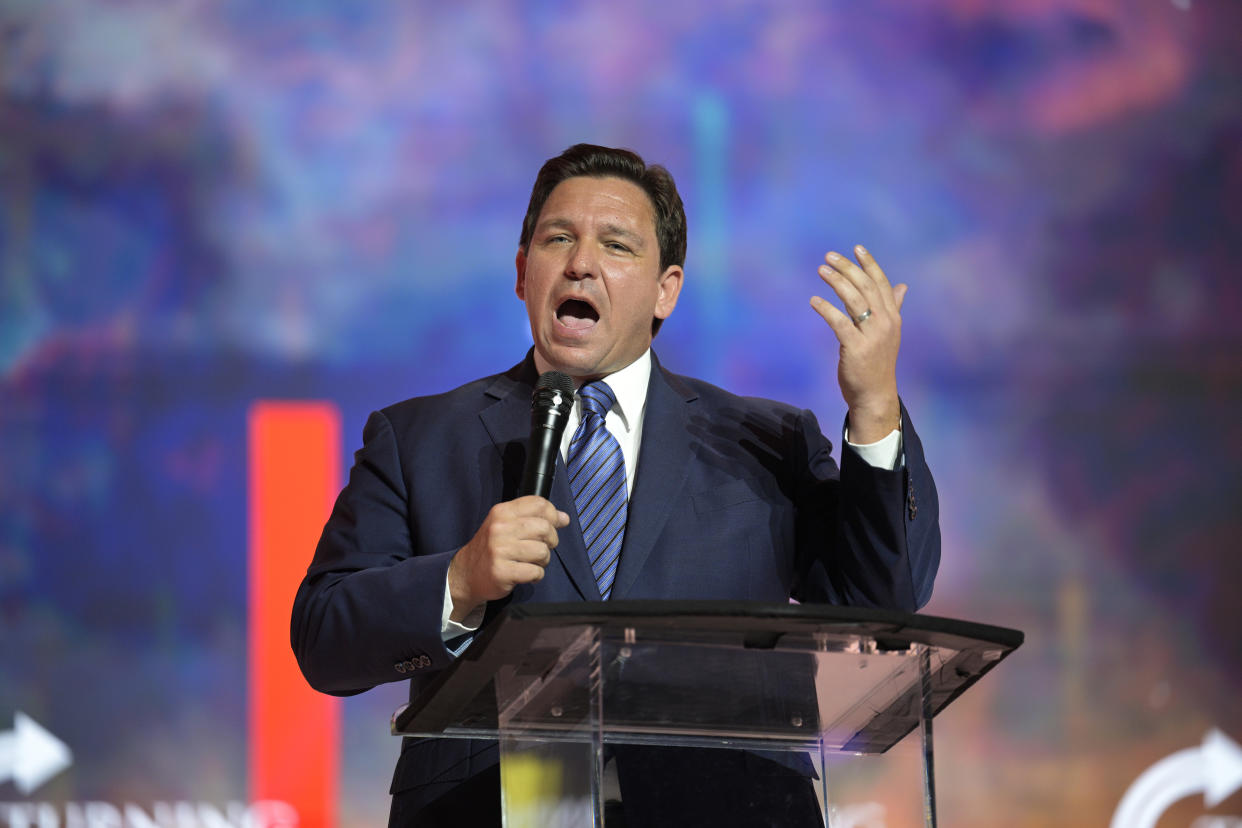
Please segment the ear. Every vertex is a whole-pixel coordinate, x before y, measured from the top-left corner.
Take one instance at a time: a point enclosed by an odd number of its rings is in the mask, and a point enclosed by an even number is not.
[[[654,317],[665,320],[674,310],[683,284],[684,274],[682,267],[674,265],[666,269],[659,278],[657,299],[654,311]]]
[[[525,283],[526,255],[523,249],[519,248],[515,258],[516,276],[515,293],[520,300],[525,301]]]

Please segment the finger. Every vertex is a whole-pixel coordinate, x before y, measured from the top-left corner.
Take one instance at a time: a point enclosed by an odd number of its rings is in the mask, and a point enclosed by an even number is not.
[[[882,269],[861,244],[854,248],[854,254],[858,259],[857,265],[837,252],[828,253],[825,259],[848,279],[863,297],[866,306],[856,313],[850,308],[852,316],[857,318],[859,313],[869,310],[873,313],[897,313],[897,306],[893,302],[893,289]]]
[[[877,286],[881,295],[885,295],[893,288],[883,270],[868,250],[861,245],[856,245],[854,249],[856,258],[863,269],[871,278]]]
[[[541,542],[533,542],[528,546],[523,547],[526,554],[522,561],[531,564],[544,568],[551,562],[551,552],[549,547],[545,544]]]
[[[896,304],[896,309],[900,311],[904,302],[904,300],[908,291],[908,285],[904,283],[900,283],[892,289],[893,296]]]
[[[869,308],[870,305],[866,297],[861,294],[854,282],[836,269],[827,265],[821,265],[818,272],[822,280],[830,286],[851,316],[856,316]]]
[[[524,560],[542,568],[548,566],[551,561],[551,551],[552,547],[541,541],[536,541],[526,548],[528,555]],[[552,539],[555,540],[555,534]]]
[[[549,500],[547,503],[548,507],[545,511],[544,517],[552,527],[561,528],[569,525],[570,519],[568,513],[558,510]]]
[[[853,341],[854,337],[860,336],[860,332],[852,319],[829,302],[821,297],[813,296],[810,301],[811,306],[827,323],[843,346],[849,341]]]
[[[538,539],[549,549],[557,548],[559,542],[559,537],[555,527],[551,524],[546,524],[546,529]]]
[[[546,573],[544,567],[529,562],[509,562],[502,572],[503,580],[513,584],[520,584],[537,582],[543,579]]]
[[[856,312],[852,305],[848,306],[851,311],[851,315],[856,315],[867,309],[871,309],[876,312],[887,306],[882,302],[876,282],[873,277],[852,261],[834,251],[827,254],[825,258],[831,268],[839,272],[858,293],[861,298],[862,305]]]
[[[546,566],[551,560],[550,548],[541,539],[531,539],[517,542],[511,545],[503,554],[503,558],[511,562],[524,563],[541,566]]]
[[[513,527],[513,537],[521,541],[536,541],[554,549],[559,543],[556,527],[542,516],[520,518]]]
[[[563,527],[568,525],[570,516],[566,513],[557,509],[553,503],[545,498],[537,498],[541,503],[541,507],[537,515],[544,519],[553,527]]]
[[[536,516],[545,512],[550,508],[555,511],[555,507],[547,499],[537,495],[526,495],[514,499],[508,503],[515,516]],[[506,505],[502,503],[497,505]]]
[[[535,495],[527,495],[498,505],[493,508],[507,507],[510,517],[540,517],[546,520],[551,524],[562,527],[569,524],[569,516],[565,512],[559,511],[548,499]]]

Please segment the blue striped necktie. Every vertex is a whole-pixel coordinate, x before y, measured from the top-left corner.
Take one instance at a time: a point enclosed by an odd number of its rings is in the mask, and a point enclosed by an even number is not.
[[[609,597],[615,577],[627,518],[626,465],[618,442],[605,426],[605,417],[616,401],[611,389],[603,380],[582,385],[579,392],[583,405],[583,415],[570,443],[567,462],[570,484],[587,552],[603,599]]]

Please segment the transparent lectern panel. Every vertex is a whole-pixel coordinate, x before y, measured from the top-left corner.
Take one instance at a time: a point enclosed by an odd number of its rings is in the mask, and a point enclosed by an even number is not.
[[[987,672],[1022,641],[1017,631],[949,620],[872,610],[780,605],[701,602],[609,602],[605,605],[536,605],[512,607],[477,638],[465,654],[392,719],[393,733],[458,738],[496,737],[501,727],[519,727],[542,739],[570,738],[583,727],[590,693],[602,686],[603,730],[607,741],[690,745],[735,744],[802,750],[822,737],[829,749],[857,753],[882,753],[919,725],[923,698],[915,647],[929,658],[928,704],[933,715]]]
[[[886,650],[852,636],[846,643],[822,635],[815,639],[792,638],[749,648],[709,635],[671,637],[630,629],[611,630],[588,625],[540,631],[533,639],[527,657],[500,669],[495,679],[498,726],[534,739],[575,739],[600,728],[604,742],[693,746],[743,746],[782,750],[820,750],[872,753],[885,749],[917,724],[922,700],[917,646]],[[877,720],[895,718],[902,733],[894,733],[892,726],[874,730]],[[940,665],[956,652],[938,647],[931,656]],[[600,721],[592,720],[592,700],[598,692]]]
[[[926,793],[919,783],[923,773],[921,740],[913,732],[883,754],[863,755],[836,753],[826,753],[825,792],[827,825],[854,828],[912,828],[929,825],[926,813]]]
[[[599,795],[602,765],[597,746],[589,742],[569,741],[543,741],[523,739],[517,732],[505,733],[500,740],[503,828],[580,828],[603,825],[603,802]]]

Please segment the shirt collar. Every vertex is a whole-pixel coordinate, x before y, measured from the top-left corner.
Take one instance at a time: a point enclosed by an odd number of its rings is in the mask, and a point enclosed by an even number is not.
[[[618,414],[627,433],[631,432],[640,421],[645,404],[651,369],[651,352],[648,348],[641,356],[624,368],[603,378],[609,385],[616,399],[616,403],[612,410]]]

